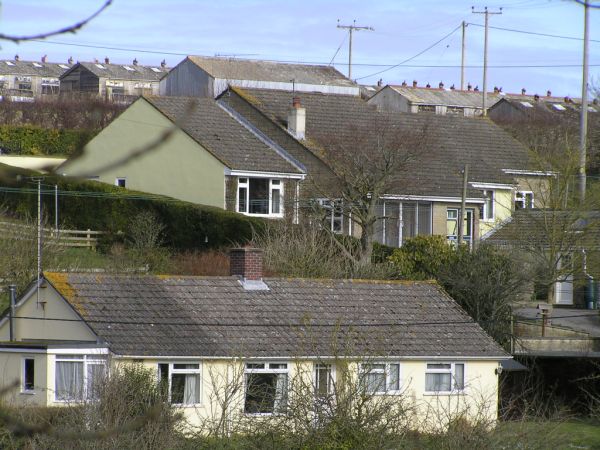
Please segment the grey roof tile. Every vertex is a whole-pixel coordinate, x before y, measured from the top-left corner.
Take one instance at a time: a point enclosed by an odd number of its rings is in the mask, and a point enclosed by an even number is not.
[[[164,97],[145,97],[145,99],[171,120],[175,122],[187,133],[231,169],[253,171],[289,173],[304,173],[301,169],[277,153],[274,149],[263,142],[218,105],[216,101],[210,98]]]
[[[236,277],[192,277],[80,274],[58,274],[46,273],[46,277],[116,354],[146,356],[234,356],[257,357],[333,356],[337,355],[419,357],[437,356],[506,357],[505,353],[437,284],[426,282],[375,282],[342,280],[265,279],[270,291],[245,291]]]

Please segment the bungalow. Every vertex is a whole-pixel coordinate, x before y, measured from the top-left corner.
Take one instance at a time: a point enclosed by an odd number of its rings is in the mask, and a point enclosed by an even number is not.
[[[155,371],[157,378],[163,381],[172,404],[181,409],[190,426],[196,426],[222,410],[218,403],[225,387],[219,383],[239,377],[233,401],[227,403],[227,420],[285,413],[297,376],[307,376],[315,394],[325,395],[341,382],[341,373],[351,374],[361,385],[364,392],[400,402],[405,400],[413,406],[411,419],[415,426],[433,426],[443,408],[443,420],[481,414],[493,424],[497,416],[499,366],[511,358],[434,282],[418,282],[262,278],[262,251],[245,248],[232,250],[230,277],[198,277],[69,273],[45,273],[15,303],[14,312],[0,319],[0,363],[4,385],[17,381],[20,387],[7,394],[5,400],[15,405],[57,406],[93,398],[96,382],[118,364],[141,364]]]
[[[182,200],[236,211],[244,214],[265,217],[283,217],[287,213],[293,215],[299,192],[299,183],[305,176],[305,168],[282,148],[245,123],[239,116],[211,98],[159,97],[141,97],[87,144],[82,155],[68,160],[56,172],[69,176],[82,177],[139,191],[168,196]]]

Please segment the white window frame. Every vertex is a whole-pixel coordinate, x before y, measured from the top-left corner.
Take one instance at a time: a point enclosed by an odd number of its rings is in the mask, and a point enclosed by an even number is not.
[[[120,187],[126,188],[127,186],[127,178],[125,177],[117,177],[115,180],[115,186]],[[119,183],[122,181],[123,182],[123,186],[122,187]]]
[[[425,366],[425,380],[424,393],[427,395],[438,395],[457,394],[464,393],[466,388],[466,379],[467,377],[466,372],[467,364],[463,361],[457,361],[453,362],[449,361],[428,361]],[[451,389],[448,391],[427,391],[427,374],[450,374],[451,380]],[[456,365],[462,365],[463,373],[462,386],[457,387],[456,370]],[[448,368],[430,368],[430,365],[443,365],[441,364],[451,366]]]
[[[374,361],[372,362],[360,363],[359,368],[359,374],[360,380],[368,394],[375,395],[399,395],[402,391],[402,370],[401,363],[398,361],[385,362],[381,361]],[[376,373],[383,374],[385,378],[385,389],[371,392],[367,389],[366,382],[366,377],[368,373]],[[390,388],[391,374],[390,367],[393,365],[398,366],[398,372],[397,389]],[[380,369],[368,369],[368,366],[374,366],[383,364],[384,368]]]
[[[289,393],[290,372],[289,369],[290,364],[286,361],[250,361],[245,363],[244,368],[244,407],[243,405],[244,414],[251,416],[268,416],[285,414],[287,410],[287,401]],[[286,374],[286,389],[284,396],[285,401],[282,410],[276,411],[274,403],[273,407],[273,412],[246,412],[246,399],[248,386],[247,379],[249,374]],[[285,364],[285,368],[271,366],[280,366]],[[250,365],[255,367],[249,367]],[[262,365],[262,367],[257,367]]]
[[[531,197],[531,203],[529,209],[535,208],[535,199],[533,191],[520,190],[515,192],[514,203],[516,209],[528,209],[527,202],[527,196],[530,195]],[[517,203],[521,204],[521,208],[517,208]]]
[[[314,363],[314,368],[313,372],[315,397],[319,398],[322,394],[319,393],[320,388],[319,375],[319,370],[328,370],[327,392],[325,395],[329,396],[335,393],[335,386],[336,374],[335,365],[330,363]]]
[[[168,380],[168,387],[167,396],[169,404],[180,407],[193,407],[202,404],[202,364],[198,361],[159,361],[157,365],[157,375],[159,384],[162,382],[161,378],[160,365],[164,364],[169,367]],[[172,377],[177,374],[190,375],[197,375],[198,379],[198,403],[172,403]],[[194,364],[198,366],[197,368],[187,368],[183,369],[175,368],[175,366],[180,364],[190,365]]]
[[[486,222],[491,222],[495,220],[495,190],[483,190],[484,203],[482,209],[482,215],[481,219]]]
[[[107,374],[108,366],[106,358],[102,357],[101,355],[89,354],[78,354],[74,353],[72,354],[59,354],[55,355],[54,368],[54,402],[59,403],[78,403],[93,399],[88,397],[88,365],[104,365],[105,374]],[[69,362],[82,363],[83,367],[82,386],[82,399],[61,399],[57,398],[56,383],[57,379],[57,362]]]
[[[316,200],[320,208],[322,208],[325,213],[325,219],[323,223],[326,224],[329,230],[336,234],[344,234],[344,213],[342,200],[338,199],[333,199],[321,198]],[[339,224],[339,230],[334,225],[337,221]]]
[[[25,356],[22,358],[21,369],[21,394],[35,394],[35,358],[29,356]],[[26,384],[26,360],[33,360],[33,389],[27,389]]]
[[[466,225],[470,229],[466,230],[463,230],[463,237],[464,241],[472,245],[474,240],[475,228],[475,209],[472,207],[466,207],[462,218],[463,222],[463,226],[466,219]],[[456,221],[456,235],[447,235],[447,240],[452,243],[458,243],[458,220],[461,220],[460,216],[461,208],[447,208],[446,224],[451,220]],[[456,211],[456,218],[450,218],[449,215],[450,211]],[[468,212],[472,213],[471,214],[471,223],[465,218],[468,218]],[[468,235],[464,232],[470,231],[471,235]]]
[[[251,177],[241,176],[237,178],[236,201],[235,208],[236,212],[246,215],[260,217],[269,217],[280,218],[284,216],[284,191],[283,180],[280,178],[268,178],[268,214],[249,213],[250,189],[250,179],[264,179],[267,177]],[[274,203],[273,200],[273,191],[279,191],[279,212],[273,212]],[[245,210],[240,210],[240,189],[245,188]]]

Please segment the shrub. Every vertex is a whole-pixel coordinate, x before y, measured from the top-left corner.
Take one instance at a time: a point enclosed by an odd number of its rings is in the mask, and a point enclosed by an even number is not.
[[[56,155],[67,156],[72,154],[83,147],[96,133],[88,130],[49,129],[33,126],[20,126],[4,125],[0,127],[0,146],[10,154],[27,155]]]
[[[433,235],[435,236],[417,236],[406,241],[401,248],[395,249],[389,259],[397,268],[400,274],[403,278],[415,280],[433,279],[437,278],[441,269],[448,266],[456,255],[455,251],[448,243],[444,236]]]

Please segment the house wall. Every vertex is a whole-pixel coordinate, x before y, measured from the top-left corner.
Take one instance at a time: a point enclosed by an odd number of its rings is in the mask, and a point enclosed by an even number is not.
[[[524,117],[524,113],[513,106],[509,102],[505,101],[499,101],[488,110],[488,116],[494,121],[510,121],[519,120]]]
[[[100,81],[98,77],[88,70],[81,66],[79,66],[61,77],[60,82],[60,88],[61,92],[80,92],[100,94]]]
[[[117,161],[150,144],[159,142],[163,133],[174,125],[143,98],[133,104],[91,141],[87,144],[81,157],[67,162],[58,168],[58,172],[71,176],[86,176],[108,184],[115,184],[116,178],[126,178],[126,188],[140,191],[168,196],[186,201],[224,208],[225,185],[224,174],[225,166],[183,131],[178,129],[164,143],[142,155],[99,174],[95,172],[98,168]]]
[[[517,186],[517,190],[530,191],[534,192],[534,206],[537,208],[552,207],[550,203],[549,192],[550,183],[548,177],[544,176],[522,176],[520,177],[516,177],[515,180]]]
[[[447,236],[447,212],[448,208],[460,208],[462,204],[455,202],[434,202],[432,210],[433,219],[432,220],[432,234],[437,235]],[[465,208],[474,209],[473,227],[474,241],[478,240],[480,236],[479,225],[480,219],[479,210],[480,204],[475,204],[467,203]]]
[[[401,112],[411,112],[410,102],[407,99],[391,88],[385,87],[367,101],[367,103],[376,105],[378,110],[382,111]]]
[[[161,80],[159,89],[160,95],[171,96],[213,97],[213,78],[191,61],[186,59],[175,67]]]
[[[504,221],[511,217],[514,207],[513,203],[514,197],[514,193],[512,189],[494,189],[494,220],[485,220],[481,219],[479,222],[479,235],[483,236]]]
[[[411,408],[408,417],[412,426],[419,429],[428,429],[445,426],[452,419],[464,413],[472,419],[477,418],[493,425],[497,419],[498,379],[495,370],[498,366],[498,361],[455,361],[465,363],[465,391],[461,393],[431,395],[425,393],[425,380],[426,364],[433,361],[400,360],[389,362],[400,362],[401,394],[396,394],[398,402],[402,402]],[[243,388],[239,390],[240,394],[233,397],[225,413],[222,406],[224,393],[244,385],[244,363],[238,360],[201,360],[193,361],[188,359],[184,361],[201,363],[201,404],[179,407],[191,431],[218,423],[224,413],[229,423],[247,420],[261,420],[260,417],[245,414]],[[311,396],[314,383],[314,361],[291,361],[284,358],[277,362],[287,362],[289,367],[288,392],[290,399],[295,394],[308,392]],[[159,362],[176,362],[171,359],[153,359],[143,359],[143,365],[157,372]],[[358,382],[358,365],[355,361],[347,367],[352,371],[350,384]],[[341,366],[336,366],[335,371],[335,381],[338,387],[342,385]],[[134,360],[120,359],[118,364],[130,363]]]
[[[66,340],[96,342],[97,338],[86,325],[82,323],[79,316],[60,296],[53,287],[46,283],[39,290],[39,304],[35,288],[18,303],[16,314],[18,318],[14,319],[14,336],[16,341],[30,340]],[[9,320],[3,320],[0,324],[0,341],[10,341]]]
[[[47,393],[47,382],[51,379],[47,371],[48,367],[47,356],[44,349],[37,352],[0,352],[0,384],[5,387],[17,381],[18,386],[12,389],[3,397],[3,401],[12,406],[21,406],[34,405],[43,406],[48,404]],[[23,361],[26,357],[34,359],[34,378],[35,388],[32,393],[26,392],[22,392],[23,374]]]

